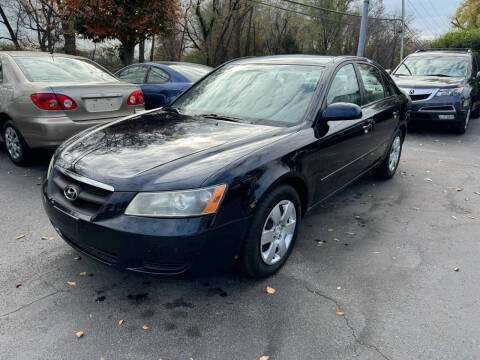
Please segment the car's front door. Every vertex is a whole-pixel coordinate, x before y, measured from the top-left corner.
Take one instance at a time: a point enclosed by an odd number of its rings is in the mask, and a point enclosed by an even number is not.
[[[324,128],[324,134],[320,133],[319,138],[315,145],[315,156],[312,156],[313,164],[311,164],[315,171],[316,190],[313,201],[320,201],[356,178],[366,169],[365,157],[369,156],[372,149],[372,129],[371,118],[363,117],[359,119],[336,121],[330,121],[326,123],[317,123],[315,128],[320,129]],[[353,63],[348,63],[340,67],[334,74],[325,98],[323,108],[334,103],[342,102],[353,103],[360,106],[362,102],[361,89]],[[324,121],[318,118],[319,122]]]
[[[365,167],[373,165],[378,159],[384,155],[398,126],[400,113],[401,101],[398,97],[394,89],[388,83],[388,81],[376,67],[370,64],[363,62],[359,62],[357,66],[364,92],[362,111],[365,118],[371,119],[373,126],[371,142],[371,152],[369,157],[365,158]]]

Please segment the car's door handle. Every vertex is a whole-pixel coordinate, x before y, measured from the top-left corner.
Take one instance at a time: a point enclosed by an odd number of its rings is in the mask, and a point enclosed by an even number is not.
[[[400,114],[400,112],[398,111],[394,111],[393,114],[394,119],[398,119]]]
[[[370,121],[361,127],[363,128],[365,134],[369,133],[373,128],[374,123],[371,121]]]

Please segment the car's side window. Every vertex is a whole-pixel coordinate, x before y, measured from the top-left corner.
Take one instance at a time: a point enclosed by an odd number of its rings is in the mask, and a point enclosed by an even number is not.
[[[150,67],[150,71],[148,75],[147,82],[147,83],[154,84],[162,84],[168,82],[169,78],[169,77],[168,73],[167,73],[161,69],[154,67]]]
[[[145,78],[148,68],[149,67],[143,66],[134,66],[129,68],[128,68],[119,73],[118,77],[122,80],[126,82],[137,84],[142,84],[145,82]]]
[[[374,67],[368,64],[360,63],[358,66],[362,80],[364,85],[366,96],[365,102],[366,104],[374,102],[381,99],[385,98],[387,93],[382,77],[381,73]]]
[[[342,67],[335,75],[329,90],[326,100],[328,105],[333,103],[342,102],[353,103],[361,106],[361,101],[360,90],[358,82],[353,64],[349,64]]]

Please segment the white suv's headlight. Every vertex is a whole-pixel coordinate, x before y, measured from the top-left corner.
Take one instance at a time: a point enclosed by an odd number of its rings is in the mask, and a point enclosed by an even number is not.
[[[146,192],[138,193],[130,203],[125,211],[125,215],[130,215],[150,217],[184,217],[197,216],[215,213],[224,195],[226,189],[226,185],[219,185],[211,187],[199,189],[177,191],[155,192]]]
[[[47,180],[49,179],[51,170],[52,170],[55,159],[55,156],[53,155],[49,164],[47,172]]]
[[[459,88],[453,88],[439,89],[436,94],[435,96],[451,96],[460,95],[463,90],[463,87]]]

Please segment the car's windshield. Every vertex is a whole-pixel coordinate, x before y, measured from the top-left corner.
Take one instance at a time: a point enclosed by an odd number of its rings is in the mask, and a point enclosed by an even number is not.
[[[87,60],[72,58],[53,56],[55,57],[45,56],[22,56],[14,58],[15,60],[29,80],[33,82],[61,82],[74,83],[106,82],[117,81],[117,79],[93,63]]]
[[[403,76],[434,76],[457,77],[466,77],[468,73],[468,58],[461,56],[414,56],[406,59],[395,72],[394,75]]]
[[[193,82],[195,82],[208,73],[214,69],[206,66],[191,64],[169,64],[167,65],[173,69],[173,70],[177,71],[186,77]]]
[[[324,69],[325,68],[315,66],[279,65],[266,65],[249,64],[245,65],[227,65],[207,77],[175,101],[172,107],[191,114],[217,114],[243,118],[267,120],[292,124],[300,122],[306,111]]]

